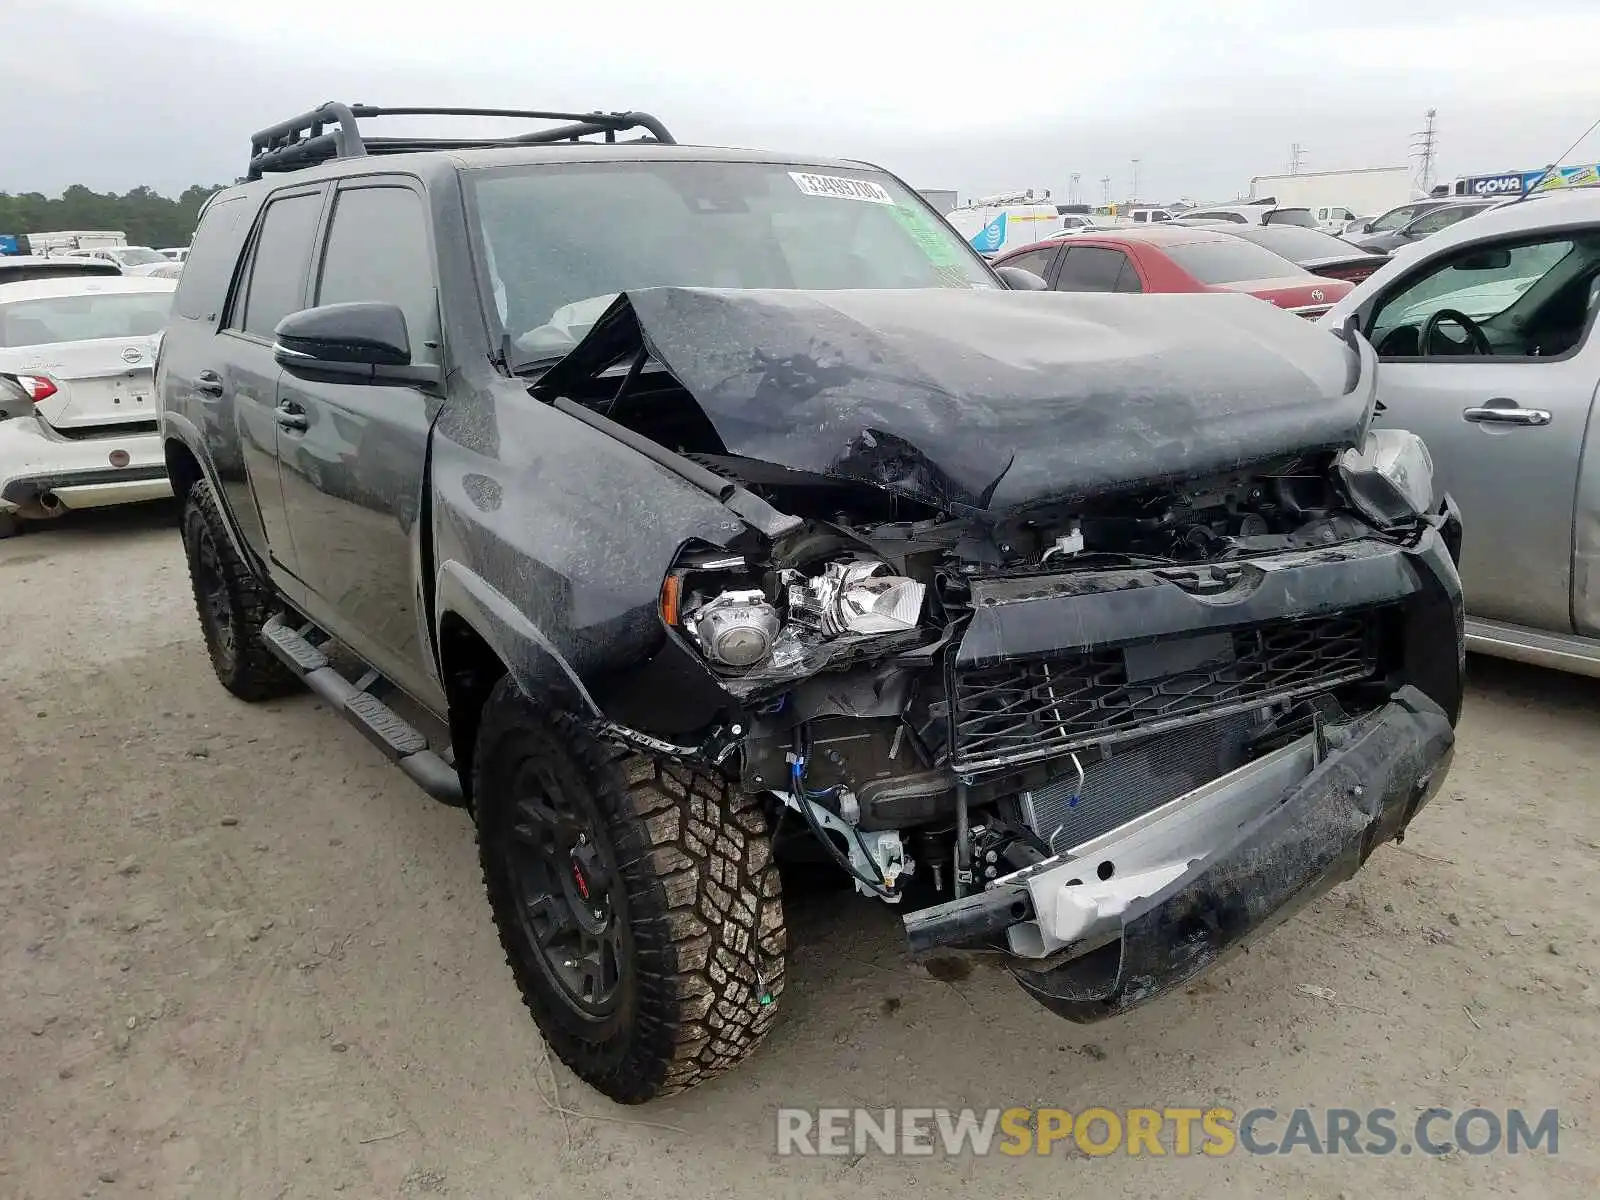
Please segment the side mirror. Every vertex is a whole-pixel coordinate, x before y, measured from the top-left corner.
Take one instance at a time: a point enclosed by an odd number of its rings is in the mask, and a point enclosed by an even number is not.
[[[1045,280],[1025,269],[1012,266],[1003,265],[994,268],[996,274],[1009,290],[1048,290],[1049,286]]]
[[[354,302],[321,306],[289,314],[275,327],[274,361],[296,376],[314,380],[405,384],[436,382],[442,377],[438,367],[412,366],[406,318],[398,305],[373,302]]]

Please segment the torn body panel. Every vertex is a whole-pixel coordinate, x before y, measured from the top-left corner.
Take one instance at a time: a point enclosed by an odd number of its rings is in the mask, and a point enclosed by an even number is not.
[[[1211,810],[1162,845],[1162,827],[1190,816],[1181,800],[1142,828],[1101,839],[996,890],[1002,897],[1024,888],[1034,919],[1010,925],[1009,938],[1019,957],[1055,957],[1055,965],[1013,968],[1024,989],[1059,1014],[1084,1022],[1114,1016],[1189,982],[1230,949],[1277,924],[1358,870],[1375,847],[1398,836],[1441,785],[1453,755],[1454,732],[1448,715],[1414,688],[1401,688],[1382,708],[1324,731],[1325,749],[1310,735],[1213,786]],[[937,911],[918,913],[924,927],[937,924]]]
[[[1372,354],[1362,341],[1192,304],[1135,320],[1081,303],[1016,306],[1020,296],[752,293],[656,288],[620,298],[573,353],[534,385],[553,413],[647,442],[655,464],[733,515],[759,504],[769,516],[737,540],[685,524],[654,603],[662,640],[645,662],[595,674],[604,732],[638,749],[699,757],[733,774],[854,878],[859,891],[907,907],[912,948],[978,944],[1007,954],[1029,982],[1061,969],[1038,988],[1046,1002],[1088,955],[1100,970],[1122,916],[1182,885],[1197,862],[1221,863],[1237,832],[1305,783],[1345,731],[1393,725],[1397,695],[1449,732],[1460,709],[1463,671],[1459,520],[1448,497],[1435,497],[1426,452],[1402,433],[1369,434]],[[1075,862],[1067,848],[1119,844],[1181,809],[1193,845],[1125,874],[1050,879],[1051,894],[1020,882]],[[1206,963],[1212,951],[1149,944],[1134,983],[1116,976],[1096,1004],[1127,1007]],[[1232,882],[1269,909],[1292,906],[1275,881]],[[671,693],[697,698],[669,719],[657,711]],[[1406,748],[1389,740],[1397,758],[1362,768],[1400,772]],[[1412,809],[1368,826],[1393,837]],[[694,725],[715,711],[720,728]]]
[[[1114,295],[945,290],[820,292],[651,288],[620,296],[581,343],[539,381],[538,392],[608,405],[590,381],[596,373],[647,351],[691,396],[724,452],[813,474],[852,478],[935,503],[1001,510],[1046,499],[1079,497],[1357,443],[1370,411],[1374,378],[1367,352],[1245,297]],[[717,452],[703,441],[683,449]]]

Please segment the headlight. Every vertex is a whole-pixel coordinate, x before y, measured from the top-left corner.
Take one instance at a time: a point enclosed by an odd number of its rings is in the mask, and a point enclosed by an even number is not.
[[[821,576],[789,584],[788,601],[790,618],[826,637],[894,633],[917,628],[926,589],[921,582],[891,574],[886,564],[868,558],[827,564]]]
[[[708,659],[719,665],[737,670],[752,668],[769,657],[780,627],[779,615],[760,590],[726,590],[696,610],[690,630]]]
[[[1362,448],[1343,451],[1336,459],[1336,467],[1353,505],[1364,517],[1385,528],[1404,523],[1432,511],[1435,503],[1432,460],[1424,442],[1414,434],[1403,430],[1382,429],[1369,432]]]
[[[921,582],[892,574],[886,564],[876,559],[856,558],[830,561],[812,576],[789,568],[778,573],[775,601],[757,584],[762,573],[741,557],[724,555],[719,558],[694,555],[671,571],[662,586],[660,609],[663,622],[684,632],[710,664],[725,672],[743,675],[807,673],[827,662],[834,646],[918,630],[926,589]]]

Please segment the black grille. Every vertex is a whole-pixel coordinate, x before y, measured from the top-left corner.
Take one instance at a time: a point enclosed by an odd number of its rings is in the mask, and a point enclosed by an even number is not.
[[[1208,661],[1167,674],[1130,678],[1129,652],[1117,649],[968,670],[956,670],[953,691],[953,767],[959,772],[974,772],[1038,760],[1086,746],[1145,736],[1366,678],[1377,670],[1378,612],[1367,610],[1256,627],[1211,639]],[[1185,638],[1157,646],[1182,656]]]

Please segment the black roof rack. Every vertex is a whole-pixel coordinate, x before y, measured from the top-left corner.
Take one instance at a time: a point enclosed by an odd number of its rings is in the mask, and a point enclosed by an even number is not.
[[[293,171],[336,158],[429,151],[574,142],[600,134],[606,143],[614,143],[619,133],[636,128],[645,132],[641,140],[674,145],[675,140],[658,118],[642,112],[583,113],[451,107],[383,107],[330,101],[311,111],[253,134],[247,179],[256,181],[266,172]],[[511,137],[490,139],[374,138],[362,136],[357,120],[382,116],[506,117],[566,123]]]

